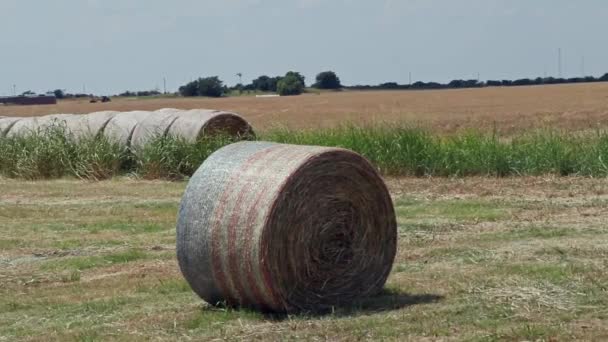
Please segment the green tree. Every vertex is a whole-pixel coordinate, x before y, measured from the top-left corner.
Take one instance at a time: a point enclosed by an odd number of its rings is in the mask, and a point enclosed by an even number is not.
[[[219,97],[225,94],[225,89],[222,82],[217,75],[212,77],[201,78],[198,80],[198,84],[199,92],[200,96]]]
[[[65,98],[65,94],[63,90],[59,89],[57,89],[53,91],[54,95],[57,99],[61,99]]]
[[[179,93],[183,96],[189,97],[194,96],[199,96],[220,97],[224,95],[227,89],[223,84],[223,82],[216,76],[211,77],[200,78],[185,85],[179,88]]]
[[[198,81],[192,81],[183,86],[181,86],[178,90],[180,94],[181,95],[185,97],[201,96],[200,95],[198,87]]]
[[[316,82],[314,86],[319,89],[338,89],[342,88],[340,80],[336,73],[332,71],[327,71],[319,73],[316,77]]]
[[[286,76],[292,76],[297,78],[303,86],[304,88],[305,86],[305,77],[298,72],[290,71],[286,73]]]
[[[283,78],[280,76],[275,76],[277,77],[273,77],[268,80],[268,84],[269,90],[273,92],[277,92],[278,84],[278,82]]]
[[[293,95],[298,95],[302,93],[304,89],[305,85],[302,77],[299,73],[293,72],[288,72],[285,76],[278,81],[277,86],[277,91],[280,95],[284,96]]]
[[[262,91],[270,91],[270,82],[271,78],[269,76],[263,75],[262,75],[252,81],[252,85],[254,89]]]

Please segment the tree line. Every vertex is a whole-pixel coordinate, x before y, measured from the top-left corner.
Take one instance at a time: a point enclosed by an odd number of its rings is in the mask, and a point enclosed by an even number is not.
[[[387,82],[376,85],[365,85],[343,86],[337,74],[331,70],[319,73],[316,77],[315,83],[311,84],[311,88],[320,89],[381,90],[412,90],[445,89],[474,88],[504,86],[503,87],[557,84],[602,82],[608,82],[608,73],[598,78],[592,76],[568,78],[540,77],[534,78],[525,78],[513,80],[493,80],[481,81],[473,79],[458,79],[445,83],[417,81],[411,84],[400,84],[396,82]],[[221,97],[233,92],[272,92],[282,95],[298,95],[305,91],[306,86],[305,77],[298,72],[290,71],[283,76],[272,77],[265,75],[260,76],[245,85],[240,83],[232,87],[228,87],[216,76],[197,79],[179,88],[179,94],[183,96],[202,96]]]
[[[318,74],[310,87],[317,89],[337,90],[341,89],[360,90],[418,90],[496,87],[501,86],[505,87],[577,83],[608,82],[608,72],[600,77],[588,76],[584,77],[564,78],[545,77],[527,78],[512,80],[493,80],[481,81],[473,79],[458,79],[445,83],[417,81],[411,84],[400,84],[396,82],[387,82],[376,85],[363,85],[343,86],[337,74],[332,71],[325,71]],[[180,87],[176,95],[188,97],[197,96],[220,97],[242,92],[271,92],[284,96],[302,94],[306,89],[305,77],[300,72],[290,71],[283,76],[272,76],[262,75],[254,79],[248,84],[239,83],[231,87],[226,86],[218,76],[204,77],[192,81]],[[127,91],[114,96],[129,97],[142,97],[163,95],[159,90],[148,90],[146,91]],[[67,93],[60,89],[47,92],[54,95],[59,99],[87,97],[93,97],[93,94],[73,94]],[[30,95],[35,93],[28,91],[22,95]]]
[[[200,78],[192,81],[180,87],[178,91],[180,95],[188,97],[193,96],[201,96],[220,97],[232,92],[273,92],[283,96],[298,95],[304,92],[306,87],[305,77],[300,72],[290,71],[283,76],[275,76],[273,77],[265,75],[260,76],[253,80],[248,84],[244,84],[240,83],[232,87],[228,87],[216,76]],[[319,73],[316,77],[316,82],[310,86],[318,89],[340,89],[343,87],[338,76],[332,70]]]
[[[420,81],[410,84],[399,84],[395,82],[388,82],[377,85],[358,85],[346,87],[345,88],[356,90],[402,90],[447,89],[470,88],[492,87],[501,86],[507,87],[514,86],[546,85],[553,84],[584,83],[603,82],[608,82],[608,72],[602,76],[598,78],[592,76],[569,78],[539,77],[533,79],[527,78],[512,80],[493,80],[481,81],[473,79],[465,80],[453,80],[447,83],[429,82],[424,82]]]

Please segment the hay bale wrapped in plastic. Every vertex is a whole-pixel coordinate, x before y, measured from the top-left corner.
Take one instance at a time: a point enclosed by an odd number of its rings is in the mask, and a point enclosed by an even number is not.
[[[13,137],[22,136],[35,133],[43,133],[52,128],[52,127],[56,127],[59,129],[66,129],[66,119],[74,115],[72,114],[52,114],[39,117],[29,117],[23,118],[15,123],[8,131],[6,134],[7,137]]]
[[[111,140],[119,143],[125,146],[130,146],[133,133],[137,125],[142,122],[150,116],[153,115],[153,112],[147,111],[131,111],[129,112],[121,112],[115,115],[106,125],[103,131],[104,136]]]
[[[154,139],[159,137],[163,137],[167,135],[169,129],[176,119],[181,111],[177,109],[164,108],[166,109],[161,109],[154,112],[149,116],[137,124],[133,132],[131,140],[131,147],[135,149],[142,147],[149,143]]]
[[[12,117],[3,117],[1,118],[0,119],[0,137],[1,137],[5,136],[15,123],[17,123],[22,118]]]
[[[289,145],[261,142],[240,142],[223,148],[211,155],[191,178],[181,203],[177,227],[177,253],[181,271],[195,292],[210,304],[224,303],[276,312],[323,311],[335,306],[349,303],[358,298],[376,294],[381,290],[390,272],[396,252],[397,233],[395,213],[388,190],[372,165],[360,155],[344,149]]]
[[[233,137],[237,136],[241,137],[254,136],[254,132],[252,127],[247,121],[237,114],[223,111],[198,109],[179,112],[176,119],[169,128],[168,134],[172,136],[181,137],[190,142],[196,142],[204,136],[211,136],[219,134],[225,134]]]
[[[74,115],[70,117],[66,117],[65,119],[67,130],[72,134],[74,138],[78,140],[89,137],[95,137],[101,134],[108,123],[118,112],[114,111],[101,111],[88,114],[78,115]]]

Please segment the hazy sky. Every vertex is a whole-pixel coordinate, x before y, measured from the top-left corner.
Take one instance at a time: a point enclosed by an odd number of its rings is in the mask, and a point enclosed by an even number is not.
[[[506,79],[558,74],[557,49],[563,48],[563,76],[580,76],[584,57],[586,74],[600,75],[608,71],[608,1],[602,0],[222,0],[0,0],[0,94],[10,94],[15,83],[19,92],[29,89],[40,92],[57,88],[80,92],[85,84],[87,92],[110,94],[126,90],[162,89],[164,76],[170,91],[195,77],[219,75],[229,86],[238,82],[237,72],[242,72],[246,83],[260,74],[278,75],[290,70],[301,71],[310,82],[319,71],[335,70],[345,84],[375,84],[387,81],[408,82],[408,73],[412,72],[413,80],[440,81],[463,78]]]

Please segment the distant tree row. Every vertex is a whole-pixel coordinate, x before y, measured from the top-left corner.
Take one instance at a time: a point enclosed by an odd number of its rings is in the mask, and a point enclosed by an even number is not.
[[[259,76],[250,83],[245,85],[240,83],[230,88],[224,85],[223,81],[216,76],[201,78],[190,82],[184,85],[179,88],[179,94],[186,97],[197,96],[219,97],[224,96],[232,91],[241,92],[245,91],[248,92],[254,91],[263,92],[274,92],[284,96],[293,95],[298,95],[304,92],[306,85],[304,76],[298,72],[290,71],[283,76],[276,76],[272,77],[265,75]],[[326,71],[318,74],[315,82],[311,87],[322,89],[338,89],[342,88],[340,80],[334,72],[330,71]]]
[[[357,90],[373,90],[410,89],[414,90],[431,89],[447,89],[470,88],[475,88],[493,86],[526,86],[535,85],[558,84],[579,83],[608,82],[608,72],[602,76],[598,78],[592,76],[572,78],[539,77],[534,79],[527,78],[512,80],[490,80],[483,82],[476,80],[454,80],[445,84],[434,82],[423,82],[419,81],[411,84],[399,84],[395,82],[388,82],[377,85],[358,85],[346,87],[345,88]]]
[[[55,89],[55,90],[47,92],[47,95],[53,95],[58,99],[82,98],[92,97],[95,96],[91,94],[77,93],[71,94],[73,93],[68,93],[61,89]],[[31,95],[35,93],[31,91],[27,91],[22,94],[23,95]]]
[[[153,96],[157,96],[162,94],[160,91],[156,90],[147,90],[145,91],[126,91],[117,95],[117,96],[122,97],[138,97]]]
[[[429,82],[418,81],[411,84],[400,84],[396,82],[387,82],[376,85],[367,85],[343,86],[337,74],[332,71],[324,71],[317,75],[311,87],[318,89],[339,89],[344,88],[356,90],[387,90],[409,90],[476,88],[494,86],[516,86],[600,82],[608,82],[608,73],[598,78],[592,76],[571,78],[538,77],[533,79],[527,78],[512,80],[492,80],[482,81],[471,79],[465,80],[461,79],[453,80],[447,83]],[[306,84],[304,76],[298,72],[290,71],[283,76],[274,76],[262,75],[254,79],[248,84],[239,84],[228,88],[218,76],[199,78],[179,87],[179,95],[188,97],[197,96],[220,97],[225,96],[232,92],[271,92],[283,95],[298,95],[305,91]],[[124,92],[118,96],[146,96],[161,95],[160,91],[154,91]],[[243,75],[239,72],[239,77]]]

